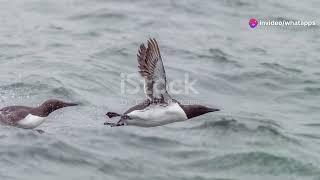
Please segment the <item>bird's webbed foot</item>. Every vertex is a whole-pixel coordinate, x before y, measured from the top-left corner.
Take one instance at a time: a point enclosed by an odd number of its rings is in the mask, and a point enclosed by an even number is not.
[[[110,118],[117,117],[118,116],[122,116],[120,114],[113,112],[109,112],[105,114]]]
[[[105,121],[104,125],[107,125],[111,127],[120,126],[124,126],[125,124],[121,122],[114,123],[106,122]]]
[[[129,117],[129,116],[125,114],[126,115],[121,115],[116,113],[110,112],[107,113],[107,114],[109,117],[110,118],[117,116],[121,116],[120,120],[116,123],[109,122],[105,122],[104,125],[107,125],[113,127],[118,126],[122,126],[126,125],[125,122],[127,120],[131,119],[131,117]]]
[[[40,129],[36,129],[35,131],[39,133],[40,134],[42,134],[46,132]]]

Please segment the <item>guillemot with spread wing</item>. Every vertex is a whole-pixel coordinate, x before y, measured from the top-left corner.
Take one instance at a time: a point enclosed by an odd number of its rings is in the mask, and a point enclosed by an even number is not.
[[[37,127],[44,122],[46,117],[51,113],[56,110],[66,107],[71,106],[75,106],[79,104],[73,103],[69,103],[54,99],[51,99],[44,102],[44,103],[37,107],[17,106],[10,106],[0,109],[0,123],[7,125],[15,126],[20,128],[29,129],[33,129]],[[37,130],[39,133],[44,132],[41,130]]]
[[[141,44],[137,57],[139,65],[139,73],[145,80],[145,92],[147,99],[141,103],[127,110],[124,114],[120,114],[113,112],[108,112],[106,115],[110,118],[121,116],[120,120],[116,123],[105,122],[104,125],[117,126],[132,125],[144,127],[150,127],[159,126],[175,122],[183,121],[211,112],[220,111],[216,108],[211,108],[201,105],[183,105],[171,98],[166,89],[166,78],[165,71],[157,42],[155,39],[148,39],[147,49],[144,44]]]

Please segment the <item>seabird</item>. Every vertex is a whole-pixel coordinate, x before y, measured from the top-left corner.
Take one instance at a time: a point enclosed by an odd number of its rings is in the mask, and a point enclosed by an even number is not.
[[[120,120],[116,123],[105,122],[104,125],[116,126],[133,125],[143,127],[150,127],[159,126],[175,122],[183,121],[211,112],[220,111],[216,108],[211,108],[201,105],[183,105],[169,95],[166,88],[166,78],[165,71],[157,42],[155,39],[149,39],[146,48],[143,42],[140,46],[137,56],[139,71],[140,75],[145,79],[144,87],[147,98],[141,103],[133,107],[132,107],[123,114],[119,114],[114,112],[108,112],[106,115],[110,118],[120,116]]]
[[[20,128],[29,129],[33,129],[37,127],[43,123],[48,115],[54,111],[65,107],[79,105],[75,103],[69,103],[54,99],[51,99],[44,102],[44,103],[37,107],[17,106],[10,106],[0,109],[0,123],[7,125],[15,126]],[[41,130],[36,130],[40,133],[44,132]]]

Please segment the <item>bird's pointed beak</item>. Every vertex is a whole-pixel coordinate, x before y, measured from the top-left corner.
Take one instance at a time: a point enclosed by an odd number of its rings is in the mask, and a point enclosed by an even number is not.
[[[219,110],[221,109],[213,108],[209,108],[209,112],[221,111]]]
[[[78,106],[80,104],[78,103],[64,103],[65,107],[74,106]]]

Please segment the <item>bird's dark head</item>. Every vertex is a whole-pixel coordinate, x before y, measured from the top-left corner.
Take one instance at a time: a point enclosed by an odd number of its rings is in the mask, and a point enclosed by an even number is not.
[[[180,105],[186,114],[188,118],[189,119],[195,117],[211,112],[220,111],[220,109],[215,108],[211,108],[201,105]]]
[[[66,107],[72,106],[76,106],[79,104],[75,103],[70,103],[55,99],[51,99],[46,101],[41,105],[40,104],[39,109],[41,109],[44,116],[47,116],[52,112],[59,109]]]

